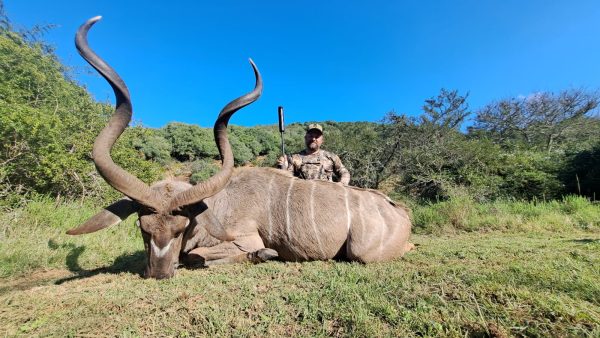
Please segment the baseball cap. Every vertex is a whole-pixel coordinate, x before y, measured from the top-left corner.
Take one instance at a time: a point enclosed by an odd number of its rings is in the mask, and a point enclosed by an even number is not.
[[[319,124],[309,124],[306,130],[307,130],[307,132],[314,129],[319,130],[322,134],[323,130],[323,127]]]

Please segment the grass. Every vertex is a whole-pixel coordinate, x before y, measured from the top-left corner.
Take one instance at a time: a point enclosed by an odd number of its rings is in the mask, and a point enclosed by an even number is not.
[[[477,231],[482,232],[494,231],[513,232],[543,231],[550,232],[569,232],[575,230],[590,230],[594,231],[600,228],[599,205],[591,203],[586,198],[575,196],[566,196],[560,201],[550,201],[546,202],[534,201],[530,202],[525,201],[502,200],[486,203],[476,203],[469,195],[459,195],[450,200],[423,206],[418,205],[413,208],[414,232],[424,234],[442,234]]]
[[[565,201],[536,203],[502,201],[483,205],[458,200],[414,208],[416,250],[393,262],[367,265],[333,262],[242,264],[195,270],[180,269],[176,277],[167,281],[145,280],[140,277],[144,263],[141,240],[130,220],[119,226],[86,236],[70,237],[63,233],[94,213],[95,207],[75,204],[58,204],[45,200],[33,202],[24,208],[3,214],[0,219],[0,331],[8,336],[329,336],[585,336],[600,337],[600,206],[570,196]]]

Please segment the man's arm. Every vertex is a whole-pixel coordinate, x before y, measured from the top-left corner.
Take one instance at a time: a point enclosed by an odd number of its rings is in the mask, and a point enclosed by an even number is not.
[[[279,157],[276,163],[276,167],[279,169],[283,169],[284,170],[288,169],[289,163],[287,156],[283,156],[283,155]]]
[[[334,165],[334,171],[337,176],[340,177],[340,182],[344,185],[348,185],[350,181],[350,173],[342,163],[340,159],[337,155],[333,154],[331,154]]]
[[[299,160],[301,164],[301,161],[296,154],[289,156],[288,155],[280,157],[277,162],[277,168],[291,172],[296,176],[297,172],[298,171],[294,169],[298,166],[298,162]]]

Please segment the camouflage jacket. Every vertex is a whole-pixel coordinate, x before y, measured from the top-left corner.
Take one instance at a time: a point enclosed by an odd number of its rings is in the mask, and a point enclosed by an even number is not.
[[[287,170],[293,173],[297,177],[312,180],[314,179],[334,182],[334,175],[338,177],[336,178],[346,186],[350,180],[350,175],[348,171],[344,166],[338,156],[330,152],[324,150],[320,150],[313,154],[307,154],[305,150],[304,150],[299,153],[288,156],[288,166]]]

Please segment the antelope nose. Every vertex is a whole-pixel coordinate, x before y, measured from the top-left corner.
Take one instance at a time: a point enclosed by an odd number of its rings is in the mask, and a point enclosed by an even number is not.
[[[151,278],[160,280],[165,279],[167,279],[173,277],[175,273],[174,271],[170,273],[171,272],[153,272],[147,269],[144,274],[144,278]]]
[[[152,274],[147,277],[153,278],[159,280],[168,279],[174,276],[174,273],[155,273],[157,274]]]
[[[159,280],[171,278],[173,276],[169,274],[161,274],[154,277],[154,278]]]

